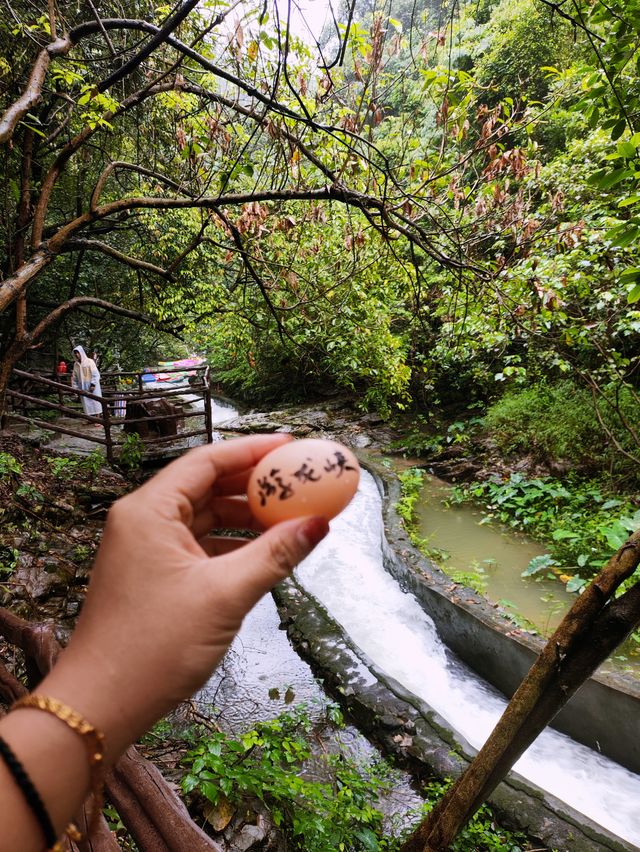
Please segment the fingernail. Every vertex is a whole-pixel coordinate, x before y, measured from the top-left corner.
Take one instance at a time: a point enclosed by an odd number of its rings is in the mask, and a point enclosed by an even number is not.
[[[298,533],[303,543],[306,547],[313,548],[326,536],[329,531],[329,525],[327,520],[323,517],[318,516],[309,519],[299,528]]]

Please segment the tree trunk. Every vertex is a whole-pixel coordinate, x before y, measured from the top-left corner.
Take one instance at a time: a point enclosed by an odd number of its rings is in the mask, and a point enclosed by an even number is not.
[[[5,428],[7,416],[6,408],[7,404],[7,389],[13,368],[29,348],[29,339],[21,340],[14,339],[0,361],[0,428]]]
[[[610,599],[620,584],[632,574],[640,561],[640,531],[637,531],[611,559],[569,611],[545,647],[518,689],[484,746],[466,771],[402,847],[400,852],[439,852],[449,848],[461,829],[504,777],[516,761],[583,683],[640,622],[640,582],[610,604]]]

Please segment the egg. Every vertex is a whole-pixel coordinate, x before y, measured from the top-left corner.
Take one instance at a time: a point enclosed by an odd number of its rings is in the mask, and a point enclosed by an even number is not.
[[[334,441],[318,439],[303,439],[285,444],[270,452],[258,462],[249,479],[247,493],[250,510],[263,526],[269,527],[281,521],[308,515],[324,516],[329,521],[344,509],[356,493],[360,476],[360,469],[357,459],[349,449]]]

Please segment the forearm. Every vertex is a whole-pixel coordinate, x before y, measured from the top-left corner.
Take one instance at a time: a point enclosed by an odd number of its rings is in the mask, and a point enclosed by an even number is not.
[[[58,836],[62,835],[67,825],[73,821],[89,791],[90,773],[86,749],[79,735],[54,716],[32,708],[18,708],[0,720],[0,735],[16,755],[43,801]],[[24,796],[4,761],[0,759],[0,788],[3,794],[0,798],[0,852],[41,852],[45,845],[43,833]]]
[[[37,694],[55,699],[78,713],[104,736],[104,756],[99,766],[90,767],[89,754],[94,744],[53,714],[40,709],[17,707],[0,721],[0,735],[14,753],[41,798],[58,837],[62,835],[68,824],[75,821],[81,806],[91,789],[95,790],[96,770],[100,773],[114,763],[143,727],[138,701],[131,695],[124,699],[110,672],[101,667],[86,649],[75,653],[69,648],[62,653],[53,669],[38,686]],[[4,760],[0,759],[0,788],[3,792],[0,807],[0,852],[43,850],[44,834],[20,787]]]

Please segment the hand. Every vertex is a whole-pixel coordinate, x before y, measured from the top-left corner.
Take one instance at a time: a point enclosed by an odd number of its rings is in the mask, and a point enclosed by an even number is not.
[[[243,496],[252,467],[266,453],[290,439],[284,435],[264,435],[225,442],[193,450],[163,470],[135,492],[116,502],[110,512],[83,610],[67,650],[39,690],[70,704],[106,733],[109,760],[113,760],[150,725],[203,685],[222,657],[251,607],[313,549],[329,530],[325,518],[301,518],[276,525],[255,540],[207,536],[214,528],[259,529]]]

